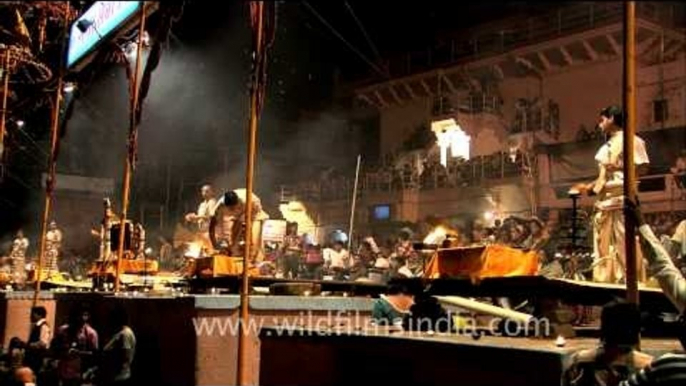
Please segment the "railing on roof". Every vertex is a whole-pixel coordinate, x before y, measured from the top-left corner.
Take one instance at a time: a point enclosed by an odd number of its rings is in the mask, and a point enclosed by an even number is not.
[[[384,64],[391,78],[402,77],[440,67],[479,59],[484,57],[502,54],[517,48],[551,40],[567,35],[622,22],[623,2],[591,2],[569,5],[543,15],[489,25],[488,31],[477,30],[469,36],[451,38],[426,50],[412,52],[389,60]],[[665,27],[674,27],[676,20],[675,4],[637,2],[637,16]]]

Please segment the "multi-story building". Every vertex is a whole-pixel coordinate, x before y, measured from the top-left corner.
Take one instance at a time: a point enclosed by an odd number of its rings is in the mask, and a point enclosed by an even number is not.
[[[593,156],[604,140],[595,129],[600,109],[608,105],[622,103],[623,67],[623,42],[622,3],[598,3],[570,4],[550,14],[489,25],[468,32],[423,52],[412,53],[387,63],[389,78],[355,87],[354,95],[360,106],[372,110],[378,122],[380,151],[385,161],[376,169],[363,168],[359,181],[356,222],[361,225],[375,218],[417,222],[429,216],[452,217],[495,217],[518,213],[523,215],[572,207],[567,192],[572,183],[592,180],[598,171]],[[640,198],[648,211],[686,210],[686,203],[669,170],[686,144],[686,75],[684,10],[679,4],[638,2],[636,39],[638,134],[646,140],[652,165],[649,175],[641,178]],[[349,176],[283,188],[294,198],[304,201],[317,215],[321,225],[348,228],[354,179]],[[446,167],[439,164],[431,122],[452,117],[471,138],[470,160],[449,159]],[[580,204],[590,207],[592,199],[584,198]]]

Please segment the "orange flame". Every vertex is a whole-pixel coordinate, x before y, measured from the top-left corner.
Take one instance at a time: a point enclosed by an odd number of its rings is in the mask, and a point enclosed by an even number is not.
[[[199,258],[201,254],[202,250],[202,243],[197,241],[193,241],[195,242],[188,242],[186,245],[186,251],[184,255],[187,257],[195,258]]]
[[[430,245],[440,245],[444,241],[448,234],[450,230],[446,227],[442,225],[436,227],[424,238],[423,243]]]

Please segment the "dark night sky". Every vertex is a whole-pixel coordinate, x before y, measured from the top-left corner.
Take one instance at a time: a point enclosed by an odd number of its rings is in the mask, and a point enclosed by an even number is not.
[[[312,10],[317,13],[346,40],[371,61],[376,62],[377,57],[355,19],[359,20],[373,44],[384,59],[412,51],[425,49],[441,36],[449,35],[490,20],[506,17],[515,17],[548,9],[552,6],[544,3],[495,1],[481,2],[446,1],[426,2],[360,1],[313,1],[309,2],[291,1],[278,3],[277,38],[272,54],[277,61],[272,61],[269,67],[270,79],[288,80],[289,84],[297,84],[298,98],[289,98],[289,105],[296,109],[306,108],[328,94],[327,85],[333,75],[334,68],[339,68],[343,79],[351,80],[358,79],[372,72],[370,65],[336,36]],[[245,20],[246,7],[240,3],[213,5],[196,0],[187,2],[183,19],[176,25],[175,34],[188,45],[202,44],[217,39],[229,21],[236,22],[234,15],[242,13]],[[280,88],[281,84],[271,82],[270,87]],[[301,93],[303,83],[308,89],[308,93]],[[312,91],[318,88],[323,90],[321,94]]]
[[[466,2],[314,1],[309,3],[290,1],[278,3],[276,40],[269,54],[267,99],[260,126],[257,189],[262,192],[271,191],[276,183],[294,176],[312,176],[312,167],[329,165],[346,168],[353,164],[363,137],[352,132],[341,111],[331,108],[335,72],[340,72],[341,81],[358,80],[372,73],[370,66],[314,14],[313,10],[369,60],[376,62],[378,58],[359,26],[356,17],[383,58],[423,49],[437,40],[437,36],[448,34],[503,16],[515,17],[523,12],[530,13],[549,6],[522,2]],[[243,179],[250,57],[250,31],[247,2],[212,2],[195,0],[186,2],[182,18],[174,25],[172,38],[153,77],[152,87],[144,108],[140,139],[140,167],[136,178],[148,181],[150,186],[137,183],[135,196],[161,201],[159,182],[170,159],[176,181],[189,199],[181,200],[181,205],[194,204],[196,185],[203,180],[236,186]],[[126,91],[123,70],[104,66],[93,81],[83,85],[58,164],[58,172],[119,178],[125,146],[122,128],[126,127]],[[27,185],[6,186],[12,192],[13,210],[17,216],[3,225],[0,233],[34,220],[40,212],[40,190],[28,190]],[[22,165],[28,171],[23,180],[37,187],[41,168]],[[47,147],[47,132],[42,137],[37,133],[36,140]],[[314,112],[308,120],[299,120],[303,112]],[[217,176],[228,169],[230,176]]]

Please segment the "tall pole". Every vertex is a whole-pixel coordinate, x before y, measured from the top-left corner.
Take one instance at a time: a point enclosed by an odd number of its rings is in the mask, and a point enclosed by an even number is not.
[[[138,104],[138,97],[139,93],[138,80],[142,59],[143,37],[145,30],[146,2],[143,2],[141,10],[137,46],[135,67],[130,85],[131,91],[129,125],[128,151],[125,164],[123,180],[122,197],[122,210],[120,218],[120,224],[117,255],[115,278],[115,292],[119,292],[120,288],[120,278],[122,263],[124,252],[124,242],[126,226],[127,214],[129,203],[131,179],[137,141],[137,129],[138,123],[136,117],[136,112]]]
[[[352,247],[352,243],[354,226],[354,221],[356,206],[356,202],[358,187],[359,176],[361,161],[361,155],[358,155],[357,160],[356,170],[354,183],[353,194],[351,204],[351,212],[349,224],[348,241],[348,251],[350,251]]]
[[[51,113],[51,133],[50,152],[48,164],[48,171],[46,181],[44,205],[41,227],[41,235],[39,248],[38,263],[36,269],[36,275],[34,293],[32,305],[36,307],[41,287],[43,265],[45,257],[47,232],[48,222],[52,207],[52,197],[54,190],[56,174],[56,155],[59,133],[59,113],[62,100],[64,69],[64,62],[60,61],[59,70],[54,100]],[[69,7],[69,1],[64,1],[65,15],[62,48],[61,52],[64,53],[65,43],[67,39],[67,34],[70,16]]]
[[[625,118],[623,145],[624,189],[625,198],[632,201],[636,200],[636,179],[634,163],[634,141],[636,130],[636,67],[635,46],[636,24],[635,1],[624,2],[624,24],[623,28],[624,42],[624,51],[623,70],[624,78],[623,87]],[[624,209],[626,271],[627,301],[635,304],[639,303],[637,276],[636,238],[636,224],[630,213],[630,206],[625,202]]]
[[[9,90],[10,63],[11,57],[10,50],[5,48],[2,72],[3,83],[3,87],[2,108],[0,120],[0,163],[4,162],[4,153],[5,149],[4,144],[4,140],[6,129],[6,122],[7,102]]]
[[[251,259],[252,247],[252,233],[253,221],[252,214],[254,180],[253,179],[257,139],[258,119],[263,71],[263,64],[264,2],[260,1],[255,3],[257,8],[255,31],[255,52],[253,70],[252,83],[250,92],[249,135],[246,174],[246,204],[245,217],[246,231],[240,295],[240,312],[239,317],[240,327],[238,340],[237,385],[248,385],[247,346],[249,310],[249,263]]]

